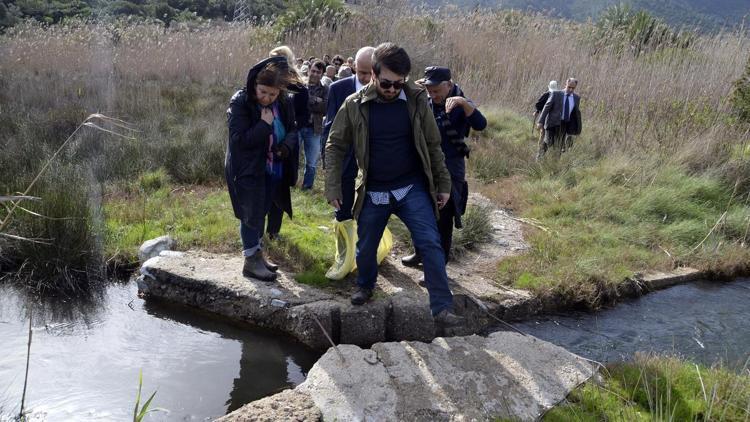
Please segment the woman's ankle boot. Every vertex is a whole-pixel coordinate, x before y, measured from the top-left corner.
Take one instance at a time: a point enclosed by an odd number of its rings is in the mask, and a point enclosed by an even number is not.
[[[278,275],[272,272],[267,269],[262,256],[262,252],[260,250],[255,252],[252,256],[245,257],[243,268],[243,276],[257,279],[263,281],[274,281]]]

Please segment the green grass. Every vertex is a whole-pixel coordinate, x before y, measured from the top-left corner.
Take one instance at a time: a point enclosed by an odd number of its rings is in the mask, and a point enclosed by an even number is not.
[[[481,182],[479,189],[497,203],[510,202],[515,212],[535,225],[526,226],[525,237],[531,247],[525,254],[503,260],[498,266],[497,280],[504,284],[531,290],[540,295],[559,295],[570,304],[596,307],[606,302],[608,295],[614,293],[622,282],[638,273],[653,269],[668,270],[677,266],[688,265],[725,274],[746,269],[750,254],[745,246],[750,217],[747,195],[739,197],[724,175],[711,171],[696,171],[666,159],[652,151],[628,155],[617,153],[599,158],[593,141],[585,136],[577,138],[575,148],[558,159],[549,157],[539,164],[534,161],[535,148],[531,147],[529,119],[491,116],[508,116],[508,112],[490,112],[488,133],[475,142],[475,149],[482,152],[469,158],[471,174]]]
[[[164,172],[160,170],[141,175],[135,183],[111,187],[112,192],[105,197],[104,212],[106,220],[105,252],[107,256],[118,260],[129,261],[135,260],[138,248],[143,241],[166,234],[171,235],[177,242],[177,249],[184,250],[195,248],[215,252],[238,253],[241,249],[241,242],[239,237],[238,220],[234,217],[229,197],[224,186],[178,186],[170,184]],[[333,262],[334,242],[332,231],[332,210],[319,192],[307,193],[294,189],[292,195],[294,218],[284,217],[281,233],[281,239],[267,242],[269,252],[276,258],[286,262],[297,274],[296,279],[302,283],[326,286],[329,282],[324,276],[329,265]]]
[[[325,273],[333,262],[335,251],[333,232],[333,210],[319,191],[305,192],[294,190],[292,197],[294,216],[291,220],[285,217],[281,231],[281,240],[269,243],[269,250],[274,254],[288,257],[289,261],[298,272],[296,279],[302,283],[321,286],[327,286],[331,283],[335,283],[325,278]]]
[[[503,261],[500,265],[498,275],[503,282],[542,293],[553,291],[564,294],[574,301],[581,300],[595,305],[601,289],[611,289],[636,272],[651,269],[669,269],[679,265],[694,265],[713,260],[731,250],[743,250],[745,258],[750,256],[740,244],[745,241],[745,232],[750,221],[750,210],[745,203],[738,201],[720,180],[706,175],[690,175],[678,167],[664,167],[650,171],[647,178],[630,177],[631,167],[628,163],[607,159],[592,167],[569,168],[561,178],[559,172],[524,181],[517,187],[526,202],[522,215],[536,220],[549,231],[532,230],[527,233],[532,249],[526,254]],[[714,227],[726,210],[729,217]]]
[[[565,403],[551,410],[542,420],[551,422],[564,421],[701,421],[705,420],[726,421],[747,421],[750,417],[750,374],[747,370],[747,363],[739,373],[720,367],[709,368],[672,357],[665,357],[637,355],[633,362],[612,364],[604,371],[602,383],[588,382],[571,393]]]

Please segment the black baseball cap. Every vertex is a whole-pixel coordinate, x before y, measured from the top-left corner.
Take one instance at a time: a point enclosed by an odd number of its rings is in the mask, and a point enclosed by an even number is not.
[[[423,85],[429,86],[438,84],[442,82],[451,80],[451,74],[450,69],[446,67],[436,66],[431,66],[426,68],[425,67],[424,76],[422,80]]]

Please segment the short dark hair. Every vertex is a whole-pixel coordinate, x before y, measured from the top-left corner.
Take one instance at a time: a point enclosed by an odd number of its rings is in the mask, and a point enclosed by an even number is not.
[[[406,76],[410,73],[411,67],[411,62],[409,57],[405,50],[394,43],[386,42],[377,46],[373,54],[373,72],[379,76],[382,66],[399,75]]]
[[[318,69],[323,73],[325,73],[326,65],[322,60],[315,60],[311,65],[310,67],[313,67]]]

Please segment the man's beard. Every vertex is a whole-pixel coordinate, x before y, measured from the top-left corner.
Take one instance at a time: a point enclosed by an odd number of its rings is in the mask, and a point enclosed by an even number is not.
[[[385,91],[378,88],[377,93],[378,93],[378,97],[383,101],[387,102],[391,102],[397,99],[399,95],[400,91],[397,91],[393,96],[389,96],[391,95]]]

